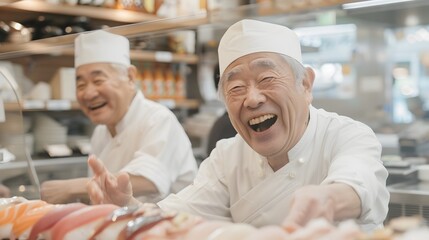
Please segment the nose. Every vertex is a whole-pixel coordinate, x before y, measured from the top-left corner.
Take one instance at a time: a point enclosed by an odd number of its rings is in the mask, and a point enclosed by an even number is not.
[[[78,91],[79,94],[82,99],[83,100],[88,101],[93,99],[97,97],[98,96],[98,92],[96,87],[91,84],[89,84],[83,89]]]
[[[263,104],[266,100],[266,96],[263,94],[261,90],[255,87],[250,87],[247,91],[246,97],[244,102],[244,106],[248,108],[256,108]]]

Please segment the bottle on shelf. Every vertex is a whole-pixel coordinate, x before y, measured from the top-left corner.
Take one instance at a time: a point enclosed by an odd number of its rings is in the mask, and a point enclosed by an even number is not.
[[[143,0],[118,0],[117,7],[119,9],[131,10],[133,11],[144,12],[144,5]]]
[[[160,66],[158,66],[155,71],[154,78],[154,92],[153,97],[157,99],[162,98],[164,97],[165,93],[165,86],[164,88],[165,78],[162,69]]]
[[[116,8],[117,1],[115,0],[105,0],[102,6],[102,7],[107,8]]]
[[[176,93],[175,84],[175,77],[171,68],[172,67],[168,67],[166,71],[165,78],[165,97],[168,98],[174,98]]]
[[[141,89],[146,98],[153,98],[154,92],[154,79],[153,74],[150,68],[148,67],[147,67],[143,69],[143,71],[141,79]]]
[[[175,98],[179,100],[184,99],[185,99],[186,95],[186,84],[185,79],[182,74],[181,74],[179,70],[177,70],[175,76]]]

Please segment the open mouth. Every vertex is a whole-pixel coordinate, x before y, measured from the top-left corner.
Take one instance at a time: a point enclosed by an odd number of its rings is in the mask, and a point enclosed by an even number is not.
[[[96,104],[89,106],[88,107],[89,110],[93,111],[101,108],[105,106],[106,105],[108,104],[105,102],[97,104]]]
[[[276,122],[277,118],[277,116],[273,114],[267,114],[251,119],[248,124],[254,131],[258,132],[262,132],[268,129]]]

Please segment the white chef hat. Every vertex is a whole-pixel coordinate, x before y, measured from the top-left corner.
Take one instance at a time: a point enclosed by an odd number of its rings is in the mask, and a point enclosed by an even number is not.
[[[219,60],[220,75],[224,74],[224,71],[232,62],[241,57],[252,53],[261,52],[271,52],[283,54],[289,56],[302,63],[301,49],[299,39],[295,32],[285,26],[254,20],[244,19],[230,26],[223,36],[219,44],[218,50]]]
[[[102,62],[124,64],[122,65],[129,66],[130,64],[129,46],[129,42],[126,37],[110,33],[106,31],[101,30],[97,30],[92,32],[80,34],[75,40],[75,68],[85,64]]]

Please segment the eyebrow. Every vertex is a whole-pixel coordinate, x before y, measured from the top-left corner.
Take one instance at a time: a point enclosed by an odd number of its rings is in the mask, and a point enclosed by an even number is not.
[[[252,68],[268,68],[272,69],[276,68],[276,64],[271,60],[269,59],[257,59],[250,62],[249,66]]]
[[[104,75],[105,75],[103,71],[101,70],[93,70],[95,71],[91,71],[90,74],[90,75],[92,78],[97,76]],[[77,75],[79,76],[76,76],[76,81],[78,81],[82,79],[81,75]]]
[[[276,64],[270,59],[257,59],[250,62],[249,66],[252,68],[267,68],[274,69],[276,68]],[[237,67],[238,68],[233,68],[233,69],[226,73],[224,79],[227,81],[231,80],[234,76],[242,72],[242,70],[241,69]]]
[[[238,68],[235,68],[231,70],[225,74],[225,78],[223,78],[227,81],[230,81],[233,77],[241,72],[242,72],[242,70]]]

